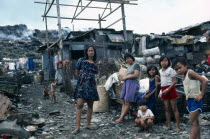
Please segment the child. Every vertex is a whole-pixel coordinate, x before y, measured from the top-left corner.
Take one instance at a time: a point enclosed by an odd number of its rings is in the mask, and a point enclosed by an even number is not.
[[[156,83],[160,82],[159,73],[159,72],[156,66],[150,66],[147,68],[147,72],[149,79],[150,77],[149,82],[149,89],[142,97],[142,98],[146,98],[148,101],[148,107],[154,114],[155,109],[154,111],[155,105],[154,106],[155,96],[156,91],[157,93]]]
[[[45,98],[49,98],[49,92],[48,87],[49,86],[45,85],[43,91],[43,97]]]
[[[55,91],[56,85],[56,81],[53,80],[51,83],[51,92],[50,90],[51,101],[52,103],[56,103],[56,98]]]
[[[138,126],[141,127],[140,131],[142,131],[146,129],[152,129],[153,122],[154,116],[154,115],[150,109],[148,109],[148,101],[145,99],[141,99],[139,102],[139,108],[138,112],[137,117],[135,120],[136,125],[134,126]]]
[[[166,56],[161,56],[159,63],[160,67],[161,67],[160,72],[161,85],[161,89],[162,93],[161,98],[164,102],[165,108],[165,114],[167,123],[167,127],[163,130],[167,130],[166,131],[171,129],[171,125],[170,106],[171,104],[172,110],[173,110],[176,122],[176,127],[175,131],[178,132],[180,131],[180,120],[179,113],[177,107],[176,99],[178,98],[178,94],[176,91],[175,85],[176,83],[176,76],[175,78],[176,73],[170,66],[171,64],[170,59]]]
[[[173,60],[172,66],[179,75],[184,75],[183,78],[184,91],[186,95],[187,103],[187,108],[190,114],[191,131],[190,138],[193,139],[200,139],[200,128],[198,116],[199,116],[200,112],[202,112],[202,98],[203,98],[207,88],[208,80],[205,78],[199,75],[193,71],[187,69],[188,66],[186,60],[183,58],[178,58]],[[200,92],[200,88],[199,81],[201,82],[202,89]]]

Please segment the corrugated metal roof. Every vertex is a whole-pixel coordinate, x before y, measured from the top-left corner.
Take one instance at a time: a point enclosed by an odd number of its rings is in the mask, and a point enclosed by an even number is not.
[[[121,34],[107,34],[109,38],[111,41],[112,42],[124,42],[124,36]]]

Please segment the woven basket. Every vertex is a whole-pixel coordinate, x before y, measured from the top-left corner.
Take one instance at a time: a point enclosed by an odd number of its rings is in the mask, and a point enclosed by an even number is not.
[[[122,85],[115,83],[113,86],[113,88],[117,98],[115,101],[118,103],[123,104],[123,99],[119,98],[121,97]]]
[[[100,100],[99,101],[95,101],[93,105],[93,112],[105,112],[109,111],[109,98],[107,93],[104,87],[105,86],[97,86],[97,90],[99,95]]]

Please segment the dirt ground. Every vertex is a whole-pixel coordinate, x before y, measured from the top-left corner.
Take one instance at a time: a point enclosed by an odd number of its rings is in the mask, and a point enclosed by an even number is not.
[[[67,95],[63,92],[59,92],[59,86],[56,91],[57,100],[57,104],[52,104],[49,99],[43,99],[42,94],[43,84],[27,84],[22,86],[21,91],[22,94],[21,99],[22,104],[20,103],[22,110],[33,113],[38,113],[40,117],[45,119],[45,124],[43,127],[39,127],[38,131],[35,133],[34,137],[37,139],[73,139],[81,139],[85,138],[96,139],[138,139],[142,138],[153,139],[189,139],[190,128],[188,114],[185,114],[181,119],[181,131],[178,133],[172,130],[165,132],[163,129],[165,125],[164,123],[156,123],[153,128],[152,132],[145,131],[139,132],[139,128],[133,127],[134,123],[134,119],[127,116],[125,122],[118,124],[112,124],[113,119],[119,116],[120,112],[120,108],[117,106],[112,106],[109,112],[101,113],[93,113],[92,120],[92,124],[100,128],[96,130],[88,130],[84,128],[86,120],[86,116],[85,112],[87,107],[84,108],[84,112],[82,116],[81,127],[81,132],[75,135],[71,134],[75,127],[75,110],[76,106],[74,100]],[[209,129],[210,127],[210,113],[203,113],[200,115],[201,133],[201,139],[208,139],[210,135]],[[173,129],[176,127],[173,121],[172,124]]]

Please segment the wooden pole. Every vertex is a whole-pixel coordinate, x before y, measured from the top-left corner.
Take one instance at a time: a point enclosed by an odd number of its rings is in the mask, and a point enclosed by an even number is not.
[[[61,24],[60,13],[59,0],[56,0],[57,11],[58,23],[59,38],[60,40],[59,44],[61,59],[62,62],[63,60],[63,46],[62,35]]]
[[[123,29],[125,42],[127,42],[128,41],[127,36],[126,27],[125,14],[124,8],[124,4],[121,4],[122,20],[123,24]]]
[[[47,17],[44,17],[45,21],[46,31],[46,37],[47,47],[47,51],[49,47],[49,43],[48,32],[47,19]],[[48,60],[47,71],[45,72],[49,73],[48,77],[49,75],[49,82],[52,78],[51,79],[50,66],[50,56],[48,52],[48,58],[47,62]]]
[[[101,18],[99,13],[99,27],[101,30]]]

